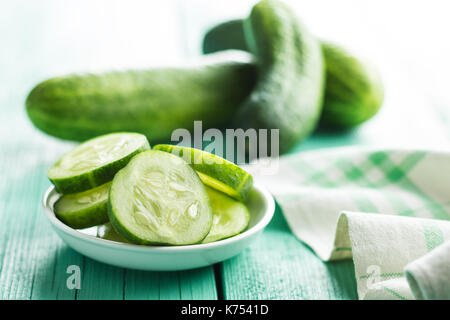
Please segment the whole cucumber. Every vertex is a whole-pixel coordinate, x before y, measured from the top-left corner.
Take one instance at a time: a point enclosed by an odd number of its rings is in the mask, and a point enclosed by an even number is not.
[[[236,119],[236,127],[249,128],[279,129],[279,148],[280,154],[286,152],[306,137],[315,129],[321,113],[324,79],[324,66],[322,52],[319,43],[300,22],[290,7],[277,0],[262,0],[253,7],[248,18],[244,20],[244,35],[251,53],[255,54],[258,64],[258,80],[255,88],[238,112]]]
[[[380,75],[374,67],[369,63],[358,58],[347,50],[334,44],[323,42],[322,47],[326,63],[327,77],[324,104],[322,116],[320,122],[322,127],[341,128],[345,129],[357,126],[371,118],[376,114],[382,105],[384,97],[384,90]]]
[[[256,80],[256,66],[249,60],[236,59],[232,56],[218,54],[221,58],[211,59],[211,63],[199,66],[142,70],[118,71],[96,74],[76,74],[49,79],[37,85],[29,94],[26,101],[26,112],[35,126],[48,134],[63,139],[83,141],[99,135],[119,131],[127,131],[145,134],[152,144],[164,141],[170,141],[172,131],[178,128],[193,129],[193,120],[203,120],[203,128],[224,126],[233,118],[236,111],[252,90]]]
[[[231,49],[249,51],[249,49],[244,35],[243,20],[241,19],[234,19],[216,25],[209,29],[205,34],[203,38],[202,45],[202,51],[204,54],[208,54]]]
[[[202,51],[204,54],[215,53],[215,52],[233,49],[238,50],[249,51],[244,34],[243,23],[243,19],[233,19],[216,25],[208,30],[205,34],[203,38],[202,45]]]
[[[328,42],[321,43],[326,69],[325,95],[320,123],[323,128],[352,128],[372,118],[382,106],[384,95],[383,85],[379,74],[376,69],[367,62],[357,57],[341,46]],[[243,20],[237,19],[219,24],[210,29],[205,35],[203,41],[203,53],[211,53],[223,50],[234,49],[249,51],[244,35]]]

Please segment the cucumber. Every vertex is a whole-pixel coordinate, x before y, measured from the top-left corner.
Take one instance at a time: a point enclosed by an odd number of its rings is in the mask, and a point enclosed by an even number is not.
[[[326,62],[327,78],[323,111],[320,123],[321,127],[340,128],[347,129],[357,126],[371,118],[376,114],[382,105],[384,97],[384,90],[380,75],[374,67],[368,62],[358,58],[353,54],[337,45],[329,43],[323,43],[322,48]]]
[[[112,180],[116,172],[125,166],[133,156],[141,152],[150,148],[149,144],[145,136],[137,133],[115,133],[98,137],[85,142],[79,145],[64,155],[48,170],[47,175],[49,179],[54,185],[58,192],[64,194],[82,192],[94,188]]]
[[[253,185],[253,179],[251,175],[243,169],[231,162],[212,154],[198,149],[186,147],[161,144],[154,146],[154,149],[164,151],[175,155],[184,159],[197,173],[204,184],[210,187],[220,191],[239,201],[244,200],[251,189]]]
[[[249,51],[244,34],[243,23],[242,19],[237,19],[233,20],[230,20],[217,25],[208,30],[203,39],[202,46],[202,51],[204,54],[213,53],[220,51],[233,49],[238,50]]]
[[[108,222],[107,205],[108,194],[111,183],[110,182],[87,191],[74,194],[63,195],[54,205],[54,210],[56,217],[67,225],[75,229],[80,229],[87,228]]]
[[[125,238],[115,231],[112,225],[109,222],[102,225],[98,226],[97,231],[97,237],[103,239],[112,241],[125,243],[129,243],[129,241],[125,239]]]
[[[246,206],[242,203],[231,198],[226,195],[211,188],[206,188],[211,201],[213,212],[213,225],[208,235],[203,241],[203,243],[208,243],[231,237],[240,233],[247,228],[250,218],[250,214]]]
[[[29,94],[26,101],[26,110],[29,118],[35,126],[44,132],[59,138],[78,141],[83,141],[99,135],[120,131],[129,131],[145,134],[152,144],[170,141],[173,130],[180,128],[193,129],[193,120],[202,120],[203,128],[214,127],[224,127],[234,116],[237,109],[253,88],[256,75],[256,67],[249,61],[238,60],[235,54],[223,53],[218,57],[212,58],[206,63],[196,66],[108,72],[99,74],[76,74],[50,79],[38,84]]]
[[[182,159],[169,153],[156,150],[149,150],[141,153],[133,158],[126,167],[119,171],[114,178],[111,186],[108,203],[108,215],[111,223],[116,231],[131,242],[141,244],[187,245],[201,242],[207,235],[211,228],[213,215],[209,197],[201,180],[192,168]]]
[[[326,75],[325,94],[322,112],[319,125],[323,128],[352,128],[372,118],[382,106],[384,95],[384,90],[380,74],[369,62],[357,57],[346,49],[333,43],[321,41],[321,45],[326,67]],[[224,50],[235,49],[249,51],[244,35],[242,19],[236,19],[218,25],[210,29],[205,35],[203,41],[203,53],[210,53]]]
[[[256,56],[258,63],[258,81],[255,88],[237,114],[235,126],[246,129],[251,128],[279,129],[279,148],[280,154],[286,152],[308,136],[315,129],[319,119],[322,107],[324,79],[324,64],[320,44],[299,21],[292,9],[279,0],[262,0],[253,7],[248,18],[244,20],[244,33],[247,44],[251,52]]]

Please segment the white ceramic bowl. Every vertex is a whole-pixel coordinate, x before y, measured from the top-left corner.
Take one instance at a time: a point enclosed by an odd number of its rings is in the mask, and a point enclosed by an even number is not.
[[[69,227],[56,218],[53,211],[53,206],[60,196],[51,186],[43,197],[43,204],[45,212],[54,229],[61,239],[78,252],[100,262],[127,268],[145,270],[166,271],[191,269],[210,265],[230,258],[238,254],[256,240],[272,218],[275,208],[274,200],[267,190],[256,184],[248,196],[246,203],[249,209],[251,217],[247,230],[242,233],[230,238],[210,243],[182,246],[143,246],[107,240],[97,237],[96,227],[82,230],[76,230]]]

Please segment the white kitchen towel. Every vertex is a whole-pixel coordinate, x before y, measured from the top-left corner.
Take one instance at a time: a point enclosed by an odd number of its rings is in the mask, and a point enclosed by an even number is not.
[[[445,243],[424,256],[407,265],[405,269],[406,277],[410,287],[416,299],[443,299],[450,300],[450,290],[449,286],[450,272],[450,241],[445,242]]]
[[[450,153],[410,150],[373,150],[357,148],[338,148],[300,153],[282,157],[276,162],[258,162],[246,167],[254,176],[255,180],[265,185],[272,193],[280,206],[293,233],[312,248],[322,260],[353,259],[359,299],[414,299],[418,292],[411,290],[412,277],[407,281],[404,268],[425,255],[450,238],[450,171]],[[440,272],[435,259],[436,268],[425,266],[432,261],[428,260],[409,270],[409,274],[416,275],[416,281],[425,281],[425,276],[419,277],[419,268],[428,272],[426,276],[442,283],[444,291],[450,291],[450,276]],[[429,298],[444,299],[447,295],[437,292],[438,296],[424,296]]]

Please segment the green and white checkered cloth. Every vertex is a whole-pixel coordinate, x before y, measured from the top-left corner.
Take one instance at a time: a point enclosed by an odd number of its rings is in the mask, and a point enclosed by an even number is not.
[[[375,150],[356,148],[339,148],[300,153],[279,158],[278,167],[267,169],[267,164],[256,163],[246,168],[271,191],[281,208],[293,233],[312,248],[322,260],[353,259],[359,299],[450,299],[450,241],[446,249],[434,250],[450,238],[450,158],[450,153],[400,150]]]

